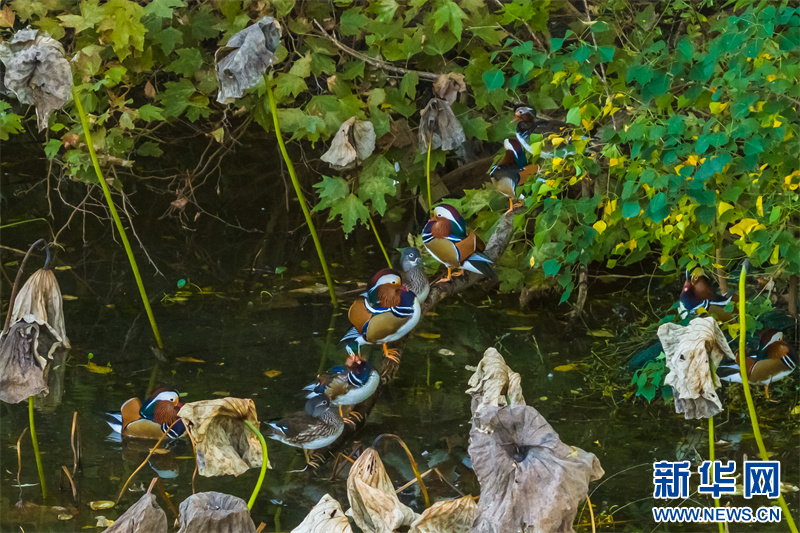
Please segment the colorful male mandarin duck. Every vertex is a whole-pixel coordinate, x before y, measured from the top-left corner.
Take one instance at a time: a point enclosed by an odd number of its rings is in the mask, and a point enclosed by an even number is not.
[[[519,104],[515,109],[513,121],[517,123],[516,130],[516,138],[527,152],[534,153],[529,140],[532,135],[542,135],[546,141],[545,151],[540,153],[540,157],[547,158],[554,158],[554,151],[563,143],[569,143],[573,138],[566,123],[558,120],[546,119],[538,117],[534,108]],[[581,140],[588,141],[590,150],[597,151],[599,147],[594,144],[591,136],[582,136]],[[567,155],[574,153],[574,149],[567,150],[563,153]]]
[[[767,396],[769,398],[768,386],[773,382],[781,380],[790,374],[797,368],[798,358],[796,351],[783,339],[783,333],[772,329],[768,329],[761,332],[758,351],[756,355],[749,355],[745,356],[746,373],[750,384],[759,384],[764,385]],[[739,355],[737,350],[736,360],[722,364],[717,369],[717,375],[721,380],[738,383],[742,382],[739,364]]]
[[[382,344],[385,356],[397,361],[397,350],[388,350],[387,343],[398,340],[411,331],[417,324],[421,316],[421,308],[415,294],[404,285],[398,272],[387,268],[376,273],[369,282],[365,293],[350,306],[348,317],[353,326],[345,335],[342,341],[355,341],[359,344]]]
[[[430,290],[430,284],[423,268],[420,251],[416,247],[402,248],[400,259],[402,272],[401,273],[403,284],[416,295],[417,300],[421,304],[426,300]]]
[[[518,199],[516,192],[517,186],[525,182],[521,175],[521,173],[527,165],[527,159],[523,148],[520,142],[516,139],[506,139],[504,143],[506,150],[504,158],[496,165],[491,168],[489,172],[492,184],[498,192],[509,198],[509,208],[506,214],[515,208],[514,200]]]
[[[380,381],[380,377],[378,373],[367,361],[360,357],[358,343],[354,341],[347,345],[348,357],[344,366],[333,367],[328,373],[320,375],[317,381],[308,385],[303,389],[311,391],[306,398],[312,398],[323,393],[330,401],[332,405],[340,406],[345,405],[356,405],[368,399],[376,390]]]
[[[269,437],[294,447],[303,448],[308,463],[312,463],[308,451],[323,448],[335,442],[342,433],[344,426],[343,420],[331,406],[331,402],[325,394],[318,394],[307,400],[304,411],[292,414],[280,420],[266,423],[272,433]]]
[[[166,432],[167,438],[174,439],[182,436],[185,431],[185,426],[178,416],[178,412],[182,406],[179,400],[179,391],[159,389],[148,400],[144,407],[138,398],[131,398],[123,404],[119,413],[108,413],[109,418],[108,423],[111,428],[123,438],[159,439]]]
[[[483,275],[493,280],[498,278],[491,267],[492,261],[478,253],[484,249],[484,243],[473,233],[467,233],[465,221],[454,207],[444,204],[434,208],[432,217],[425,226],[423,230],[423,242],[426,248],[437,260],[448,268],[447,276],[438,282],[450,281],[453,275],[452,270],[458,268]]]
[[[687,278],[683,286],[679,301],[679,314],[683,318],[695,313],[702,308],[715,317],[718,321],[725,322],[734,317],[734,314],[724,310],[725,306],[731,301],[732,297],[726,294],[722,295],[718,294],[713,288],[711,280],[706,276],[702,274],[691,274],[687,269]]]

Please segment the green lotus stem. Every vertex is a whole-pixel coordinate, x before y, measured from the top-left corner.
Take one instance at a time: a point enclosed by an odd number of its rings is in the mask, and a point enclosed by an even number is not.
[[[32,396],[28,398],[29,408],[29,425],[31,437],[39,479],[40,482],[43,501],[47,499],[47,492],[42,461],[35,429],[34,420],[34,397]]]
[[[290,159],[283,140],[277,113],[277,104],[272,89],[272,80],[265,73],[265,84],[276,135],[280,150],[287,167],[298,200],[308,226],[324,273],[330,296],[332,305],[336,306],[337,300],[332,279],[328,267],[315,227],[306,203],[305,198],[297,178],[294,167]]]
[[[426,174],[427,184],[427,192],[429,209],[429,213],[432,213],[432,204],[431,181],[430,162],[431,158],[432,138],[433,133],[432,130],[429,136],[429,140],[427,150]]]
[[[0,225],[0,229],[3,229],[20,225],[32,222],[39,221],[43,221],[47,224],[47,220],[43,218],[32,218],[34,219],[29,219],[15,222],[3,225]]]
[[[72,93],[76,108],[79,114],[88,150],[99,182],[101,186],[106,200],[124,247],[137,284],[142,301],[156,341],[158,348],[163,351],[163,342],[152,311],[149,300],[142,281],[136,261],[124,228],[113,201],[110,191],[102,173],[94,148],[87,116],[82,106],[77,88],[73,86]]]
[[[393,268],[387,252],[378,233],[376,226],[370,214],[368,214],[368,218],[373,232],[389,267],[389,268]]]
[[[713,480],[713,465],[715,458],[715,446],[714,427],[713,416],[708,418],[709,430],[709,458],[712,464],[711,468],[709,470],[709,477]],[[725,533],[725,528],[723,522],[718,522],[719,533]],[[715,507],[720,507],[720,501],[718,498],[714,498],[714,503]]]
[[[759,451],[759,455],[763,461],[769,461],[769,456],[765,447],[758,422],[754,404],[751,393],[746,368],[746,357],[745,353],[746,343],[745,282],[746,276],[747,262],[746,260],[742,267],[739,284],[739,369],[754,435]],[[792,533],[799,533],[795,524],[788,507],[783,497],[779,486],[778,500],[783,514]]]
[[[266,442],[262,434],[250,420],[244,420],[245,425],[255,433],[261,445],[263,455],[261,469],[256,485],[248,502],[248,509],[251,510],[260,491],[269,464],[267,446]]]

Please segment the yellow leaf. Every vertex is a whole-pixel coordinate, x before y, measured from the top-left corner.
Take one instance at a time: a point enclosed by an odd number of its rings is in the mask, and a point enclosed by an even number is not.
[[[773,128],[777,128],[781,126],[782,124],[783,123],[776,118],[775,118],[772,126]]]
[[[441,335],[440,334],[432,333],[422,332],[417,334],[417,336],[427,339],[437,339],[441,337]]]
[[[557,366],[553,369],[554,371],[565,372],[571,371],[576,369],[578,367],[574,364],[569,364],[565,365],[561,365]]]
[[[229,391],[215,391],[211,394],[218,396],[226,397],[231,395]]]
[[[772,253],[769,260],[771,262],[769,263],[774,265],[778,263],[779,259],[779,245],[775,245]]]
[[[597,330],[589,330],[588,332],[591,336],[596,337],[614,338],[615,336],[614,334],[609,331],[605,329],[601,329]]]
[[[176,361],[194,363],[203,363],[206,361],[190,357],[176,357],[175,359]]]
[[[79,298],[76,296],[65,294],[63,294],[62,297],[63,300],[68,301],[76,300]]]
[[[545,396],[543,396],[538,399],[541,401],[546,401],[549,399]]]
[[[791,414],[794,415],[800,415],[800,404],[798,404],[791,410]]]
[[[763,204],[763,196],[758,196],[756,203],[757,210],[758,216],[764,217]]]
[[[603,221],[602,220],[594,223],[592,227],[600,234],[602,234],[607,228],[607,224]]]
[[[100,366],[90,361],[85,366],[87,370],[94,373],[103,374],[107,374],[112,372],[112,368],[109,366]]]
[[[72,267],[68,265],[63,265],[65,266],[58,266],[54,267],[54,270],[58,271],[62,271],[71,269]]]
[[[272,369],[274,370],[268,370],[264,372],[264,375],[270,378],[273,378],[281,374],[281,371]]]
[[[610,158],[609,161],[609,165],[612,167],[616,166],[619,162],[619,159],[617,158]]]
[[[531,268],[534,267],[535,263],[535,258],[533,255],[530,257],[529,264]]]
[[[709,103],[709,108],[712,114],[718,114],[725,110],[728,105],[727,103],[713,102]]]
[[[751,243],[745,243],[740,246],[743,252],[748,256],[752,255],[755,250],[759,245],[758,241]],[[739,241],[737,241],[738,245]]]
[[[557,147],[561,144],[562,144],[567,141],[562,137],[557,135],[551,135],[550,138],[553,147]],[[554,160],[554,166],[555,164],[555,158]]]
[[[687,159],[686,161],[687,165],[693,166],[697,166],[698,163],[700,159],[699,156],[695,155],[690,155]]]
[[[735,207],[731,204],[724,202],[720,202],[718,208],[718,212],[720,216],[726,212],[727,211],[734,208]]]
[[[532,329],[532,326],[519,326],[515,327],[507,328],[508,330],[513,331],[528,331]]]
[[[581,122],[585,130],[589,131],[593,129],[594,127],[594,121],[589,121],[585,119],[581,119]]]
[[[774,81],[777,77],[775,74],[771,74],[766,77],[766,79],[769,83],[770,82]]]
[[[618,200],[614,199],[608,202],[604,209],[605,213],[606,216],[610,216],[612,214],[616,211],[617,201]]]
[[[745,218],[740,221],[729,230],[732,234],[737,235],[743,238],[747,234],[759,229],[765,229],[765,226],[763,224],[759,224],[755,219],[749,218]]]

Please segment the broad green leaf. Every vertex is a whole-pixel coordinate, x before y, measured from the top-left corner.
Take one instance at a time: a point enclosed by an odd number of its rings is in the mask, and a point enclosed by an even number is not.
[[[388,161],[383,155],[372,157],[372,161],[366,164],[359,176],[358,197],[365,202],[369,200],[375,209],[381,216],[385,213],[387,206],[385,195],[392,195],[396,194],[395,179],[396,172],[393,164]]]
[[[183,48],[176,51],[178,58],[168,65],[166,69],[169,72],[174,72],[182,75],[186,77],[190,77],[203,65],[203,59],[199,49],[191,48]]]
[[[314,207],[314,211],[320,211],[329,207],[335,202],[343,199],[349,194],[349,185],[345,180],[339,177],[335,177],[323,176],[322,181],[312,185],[317,191],[321,201]]]
[[[416,89],[418,82],[418,75],[416,71],[410,71],[405,73],[401,81],[399,89],[402,96],[410,98],[414,100],[416,96]]]
[[[352,193],[343,199],[335,202],[331,207],[329,218],[331,220],[340,215],[344,233],[348,235],[359,221],[366,223],[369,217],[369,209]]]
[[[496,68],[484,72],[482,78],[487,89],[491,91],[502,88],[505,80],[502,71]]]
[[[568,111],[566,120],[568,124],[580,125],[581,116],[580,115],[580,111],[578,107],[573,107]]]
[[[161,19],[168,18],[172,18],[174,9],[185,5],[183,0],[153,0],[147,4],[144,9],[144,13]]]

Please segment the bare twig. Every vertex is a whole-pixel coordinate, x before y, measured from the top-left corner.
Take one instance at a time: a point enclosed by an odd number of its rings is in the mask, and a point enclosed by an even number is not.
[[[69,471],[65,465],[62,465],[62,470],[64,474],[67,478],[70,484],[71,489],[74,502],[77,502],[77,490],[74,482],[72,477],[69,472]]]
[[[438,74],[421,71],[416,71],[395,66],[388,63],[381,59],[371,57],[355,50],[340,42],[334,37],[326,32],[322,26],[315,20],[314,22],[318,29],[324,37],[331,41],[335,46],[346,53],[371,65],[374,67],[393,72],[404,74],[410,72],[416,72],[419,78],[434,81],[440,76]]]

